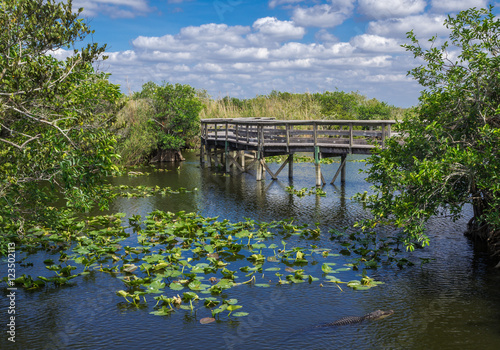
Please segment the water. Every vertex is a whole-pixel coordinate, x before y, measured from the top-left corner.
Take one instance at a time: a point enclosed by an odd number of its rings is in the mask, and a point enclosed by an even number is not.
[[[5,330],[0,339],[0,349],[294,349],[500,349],[500,272],[490,267],[484,254],[475,250],[473,246],[462,234],[469,215],[466,208],[466,217],[454,223],[442,218],[433,220],[430,226],[431,246],[413,255],[413,259],[426,257],[435,259],[429,264],[402,269],[388,265],[369,272],[370,276],[386,283],[366,291],[355,291],[341,285],[342,291],[334,284],[306,283],[259,288],[251,285],[233,287],[228,294],[239,302],[250,315],[231,322],[217,322],[205,325],[198,323],[201,318],[210,316],[210,312],[200,305],[193,314],[184,310],[167,317],[160,317],[149,314],[154,305],[139,310],[128,305],[114,293],[124,287],[121,281],[107,274],[97,272],[75,279],[71,287],[47,287],[41,291],[16,291],[16,343],[8,342]],[[357,192],[370,189],[359,171],[365,165],[361,162],[348,162],[346,186],[325,185],[326,197],[307,196],[302,198],[285,193],[284,188],[292,183],[297,189],[314,186],[314,165],[302,163],[295,164],[293,183],[282,173],[279,181],[267,180],[257,183],[251,174],[227,177],[200,166],[194,154],[188,154],[186,163],[164,165],[168,172],[156,172],[148,176],[114,178],[114,184],[153,185],[199,189],[192,193],[142,198],[119,198],[112,204],[111,212],[145,215],[155,209],[174,212],[182,210],[238,221],[248,218],[266,221],[293,218],[295,223],[318,223],[322,229],[321,241],[313,243],[321,247],[339,250],[327,232],[331,228],[341,229],[368,215],[362,207],[348,199]],[[365,314],[378,309],[393,309],[394,315],[379,321],[339,327],[314,329],[315,325],[331,322],[344,316]],[[0,299],[0,322],[4,331],[8,320],[8,298]],[[17,275],[24,273],[37,276],[37,265],[30,267],[17,267]],[[338,164],[322,166],[327,180],[333,177]],[[289,245],[309,246],[311,242],[291,238]],[[359,279],[357,271],[338,276],[344,280]],[[39,261],[52,257],[45,253],[39,253],[30,260]]]

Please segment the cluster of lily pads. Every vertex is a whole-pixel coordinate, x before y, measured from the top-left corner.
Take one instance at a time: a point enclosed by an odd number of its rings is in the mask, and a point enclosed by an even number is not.
[[[168,315],[180,310],[193,310],[200,307],[208,308],[212,316],[204,321],[249,315],[230,294],[231,288],[244,288],[249,285],[262,288],[286,284],[313,283],[320,280],[319,286],[330,283],[335,284],[341,289],[341,283],[358,290],[371,288],[379,283],[364,274],[360,280],[342,282],[336,275],[342,272],[353,270],[352,266],[347,265],[335,269],[336,254],[312,244],[322,235],[318,226],[296,225],[290,220],[261,223],[249,219],[234,223],[216,218],[206,218],[195,213],[154,211],[144,218],[137,216],[129,217],[129,227],[122,222],[125,214],[103,215],[71,223],[71,229],[64,234],[55,234],[41,229],[37,234],[46,249],[54,253],[59,253],[59,259],[48,259],[44,261],[46,269],[55,275],[34,277],[23,275],[15,280],[16,284],[29,289],[41,288],[47,284],[61,285],[69,283],[76,277],[96,271],[108,273],[123,281],[124,288],[115,293],[124,300],[126,306],[142,308],[154,302],[154,315]],[[306,242],[308,247],[290,246],[289,237],[301,237],[290,242]]]
[[[108,252],[106,256],[92,254],[89,248],[94,246],[85,239],[81,239],[78,247],[73,249],[75,262],[90,263],[93,255],[98,259],[94,262],[99,270],[115,274],[123,281],[125,288],[116,292],[129,304],[136,307],[145,307],[152,299],[156,300],[154,315],[168,315],[180,309],[193,310],[200,302],[209,309],[214,319],[227,311],[227,316],[244,317],[248,312],[236,311],[242,308],[236,298],[227,298],[230,288],[246,285],[265,288],[274,285],[306,282],[311,283],[323,278],[323,283],[345,283],[354,289],[367,289],[379,283],[364,275],[360,281],[343,282],[333,274],[353,270],[349,266],[332,269],[335,263],[327,261],[328,257],[337,255],[316,246],[287,248],[286,238],[294,235],[306,238],[317,239],[321,233],[317,225],[314,229],[295,225],[289,220],[259,223],[249,219],[235,223],[215,218],[206,218],[195,213],[154,211],[143,220],[138,216],[128,219],[136,234],[138,246],[125,246],[121,249]],[[315,265],[323,261],[321,277],[307,271],[306,267]],[[114,249],[120,237],[112,239],[103,231],[96,231],[105,236],[110,246]],[[280,244],[275,243],[279,237],[283,238]]]
[[[112,197],[122,197],[131,198],[144,197],[148,197],[160,194],[161,195],[174,194],[185,193],[189,193],[199,190],[195,188],[191,190],[181,187],[175,190],[170,187],[151,186],[139,185],[140,186],[120,185],[116,186],[110,185],[103,185],[104,188],[106,188]]]
[[[315,195],[325,197],[327,193],[320,188],[316,187],[306,188],[302,188],[299,190],[294,188],[293,184],[292,186],[286,186],[285,191],[296,196],[301,197],[312,195]]]
[[[293,159],[294,163],[314,163],[314,157],[303,155],[298,154],[294,154]],[[277,156],[272,156],[266,157],[266,162],[271,163],[281,163],[285,161],[287,159],[288,155],[279,155]],[[321,164],[326,164],[339,163],[339,160],[337,160],[333,158],[323,158],[319,160]]]

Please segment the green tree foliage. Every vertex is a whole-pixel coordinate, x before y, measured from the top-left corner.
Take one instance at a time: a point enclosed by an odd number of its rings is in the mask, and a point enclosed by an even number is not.
[[[337,91],[331,92],[327,91],[322,94],[315,94],[315,96],[319,101],[321,105],[321,111],[324,116],[327,116],[333,119],[356,119],[356,109],[359,100],[357,94],[353,93],[348,93],[341,91]]]
[[[380,149],[371,157],[368,180],[374,184],[375,194],[371,196],[369,205],[375,217],[369,224],[390,223],[400,228],[403,240],[409,250],[414,250],[415,244],[424,245],[430,243],[424,231],[425,224],[431,216],[445,213],[455,219],[461,216],[464,204],[471,204],[475,213],[469,224],[469,231],[485,239],[495,251],[499,252],[500,230],[500,61],[500,22],[490,9],[471,9],[461,12],[455,17],[449,16],[444,24],[451,31],[450,41],[436,47],[436,38],[431,39],[432,48],[423,50],[412,31],[407,34],[412,43],[403,46],[426,63],[409,72],[426,89],[421,93],[419,107],[406,116],[399,129],[405,136],[403,140],[393,139],[388,141],[386,149]]]
[[[158,85],[153,82],[149,82],[143,85],[142,90],[134,95],[134,99],[146,99],[150,104],[152,108],[152,114],[150,120],[157,132],[158,149],[167,150],[179,150],[186,147],[193,138],[198,135],[200,123],[199,122],[199,114],[203,106],[196,94],[196,90],[192,87],[188,85],[163,83],[163,85]]]
[[[72,208],[87,209],[97,202],[102,205],[106,204],[106,199],[99,194],[97,185],[105,175],[115,168],[114,138],[105,129],[111,122],[117,99],[120,95],[118,86],[109,83],[105,74],[95,72],[92,63],[100,57],[106,47],[95,44],[88,44],[64,60],[59,60],[54,57],[57,50],[73,47],[74,43],[83,40],[91,31],[79,17],[80,10],[73,12],[71,2],[63,3],[53,0],[9,0],[0,2],[0,114],[0,225],[4,225],[0,231],[27,228],[29,222],[36,222],[42,225],[48,214],[54,211],[48,206],[61,194]]]
[[[368,99],[364,96],[356,92],[345,92],[339,91],[319,93],[297,93],[281,92],[273,90],[269,95],[260,95],[250,99],[240,99],[227,96],[218,100],[213,100],[206,96],[202,96],[205,106],[202,112],[202,118],[244,118],[253,117],[268,118],[272,117],[281,120],[352,119],[372,120],[377,119],[398,119],[402,113],[402,108],[397,108],[375,99]]]
[[[384,102],[380,102],[375,99],[371,99],[362,104],[357,107],[357,113],[358,119],[363,120],[387,120],[392,118],[392,108],[388,104]]]

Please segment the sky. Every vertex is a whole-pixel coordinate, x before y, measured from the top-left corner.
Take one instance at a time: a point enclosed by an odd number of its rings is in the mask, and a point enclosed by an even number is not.
[[[399,45],[409,42],[405,34],[412,29],[425,48],[429,38],[436,35],[441,43],[449,34],[443,23],[447,15],[472,7],[485,7],[496,2],[484,0],[255,0],[72,0],[75,8],[84,7],[83,16],[95,33],[87,40],[107,45],[108,59],[97,65],[100,70],[111,73],[110,82],[120,84],[123,93],[139,91],[145,82],[189,84],[197,89],[206,90],[212,98],[232,97],[247,98],[268,94],[274,90],[294,93],[334,91],[356,91],[370,99],[374,98],[399,107],[409,107],[417,104],[421,88],[406,72],[423,63]]]

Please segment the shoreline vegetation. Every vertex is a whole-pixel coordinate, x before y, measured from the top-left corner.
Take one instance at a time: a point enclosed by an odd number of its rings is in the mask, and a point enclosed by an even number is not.
[[[328,91],[321,93],[294,93],[274,91],[267,95],[260,95],[246,100],[228,96],[216,100],[202,90],[196,91],[193,87],[186,85],[164,83],[160,85],[150,82],[144,85],[142,91],[123,98],[127,101],[124,106],[118,113],[115,126],[118,137],[117,150],[121,157],[121,165],[134,165],[158,160],[157,154],[168,150],[179,155],[183,148],[195,148],[199,143],[199,120],[211,118],[274,118],[278,120],[385,120],[393,119],[401,120],[408,109],[389,105],[374,98],[370,99],[358,92]],[[171,156],[170,160],[180,160],[181,156]]]

